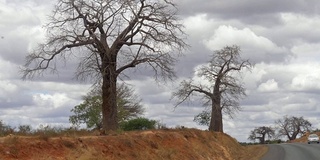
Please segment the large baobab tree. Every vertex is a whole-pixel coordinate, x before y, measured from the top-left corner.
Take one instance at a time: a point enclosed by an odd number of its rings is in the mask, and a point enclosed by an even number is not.
[[[302,135],[309,131],[310,131],[312,124],[307,120],[306,120],[302,117],[288,116],[284,116],[283,119],[276,120],[275,123],[277,127],[279,130],[278,136],[284,136],[288,138],[289,140],[293,140],[297,138],[297,136]]]
[[[67,61],[70,55],[75,55],[79,60],[78,68],[74,75],[82,81],[88,78],[98,83],[102,82],[102,113],[103,117],[102,126],[105,131],[110,130],[116,130],[118,127],[117,118],[116,89],[117,79],[119,75],[129,68],[133,68],[140,64],[153,70],[155,78],[164,78],[164,80],[171,80],[175,75],[172,67],[175,61],[176,55],[181,54],[186,45],[184,41],[185,35],[182,30],[183,26],[177,18],[177,9],[174,3],[169,0],[62,0],[58,0],[52,14],[49,18],[49,23],[45,26],[47,30],[47,40],[27,56],[24,70],[23,78],[30,78],[46,70],[57,71],[57,66],[61,60]]]
[[[242,69],[246,68],[250,69],[252,66],[248,60],[242,60],[240,56],[240,48],[237,46],[227,46],[220,50],[215,51],[211,59],[208,64],[201,66],[197,72],[197,76],[203,79],[201,82],[196,82],[192,80],[186,80],[182,81],[178,90],[173,93],[173,97],[178,99],[176,106],[179,105],[185,101],[190,99],[191,96],[196,95],[200,95],[205,100],[204,103],[206,105],[211,105],[211,114],[209,126],[209,131],[214,131],[223,132],[223,128],[222,111],[232,116],[234,112],[240,109],[238,101],[245,96],[245,89],[240,81],[241,73],[240,75]]]

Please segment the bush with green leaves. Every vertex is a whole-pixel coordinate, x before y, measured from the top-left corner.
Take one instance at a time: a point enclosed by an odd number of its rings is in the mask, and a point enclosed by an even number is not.
[[[155,129],[156,127],[156,123],[158,123],[154,120],[150,120],[146,118],[140,117],[139,118],[133,119],[126,121],[122,122],[120,125],[121,129],[125,131],[140,130]]]
[[[69,117],[69,121],[75,126],[77,127],[81,124],[86,124],[88,129],[95,129],[99,130],[102,129],[102,93],[101,88],[95,88],[90,91],[87,95],[83,97],[84,102],[76,106],[71,110],[74,114]],[[117,110],[118,124],[133,118],[137,118],[139,115],[143,114],[144,110],[141,104],[141,100],[135,93],[133,89],[123,83],[118,85],[117,86]]]

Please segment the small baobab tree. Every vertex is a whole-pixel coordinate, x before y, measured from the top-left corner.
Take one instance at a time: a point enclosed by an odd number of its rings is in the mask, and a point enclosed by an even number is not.
[[[254,140],[258,139],[260,144],[265,144],[266,136],[270,141],[270,137],[271,138],[275,136],[275,130],[271,127],[261,126],[263,127],[257,127],[251,131],[250,135],[249,135],[248,139],[251,140],[256,141]]]
[[[52,14],[49,18],[49,23],[45,26],[47,30],[47,40],[43,43],[26,57],[26,63],[23,69],[23,78],[30,78],[46,70],[57,71],[57,66],[62,61],[66,62],[72,54],[79,59],[77,71],[75,73],[75,77],[81,80],[93,80],[97,83],[102,83],[102,126],[105,131],[110,130],[116,130],[118,126],[117,120],[116,89],[117,80],[119,75],[124,73],[123,71],[141,64],[153,71],[155,78],[162,78],[165,80],[171,80],[175,75],[174,71],[172,67],[177,57],[187,46],[184,41],[185,35],[183,31],[183,26],[178,19],[177,14],[177,6],[170,0],[161,0],[157,1],[151,0],[58,0],[55,6]]]
[[[208,64],[202,65],[198,70],[196,75],[204,80],[200,82],[196,82],[191,79],[182,81],[178,90],[173,93],[173,97],[178,99],[177,106],[187,100],[194,95],[200,95],[205,100],[203,105],[211,105],[211,110],[209,128],[210,131],[214,131],[223,132],[222,110],[223,111],[232,117],[233,114],[240,109],[239,100],[245,96],[245,89],[240,81],[241,73],[240,75],[242,69],[246,68],[250,69],[252,66],[248,60],[242,60],[240,56],[240,48],[237,46],[227,46],[222,49],[214,52],[212,57]],[[200,114],[206,115],[205,112]]]

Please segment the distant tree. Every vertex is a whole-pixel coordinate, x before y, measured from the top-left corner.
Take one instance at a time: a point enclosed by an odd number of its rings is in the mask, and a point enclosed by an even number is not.
[[[237,46],[233,46],[231,47],[227,46],[222,49],[214,52],[212,57],[208,64],[201,66],[197,72],[197,76],[206,80],[206,82],[202,81],[197,83],[192,80],[186,80],[182,81],[178,90],[173,93],[173,97],[177,97],[178,101],[176,105],[177,106],[187,100],[192,96],[197,95],[200,93],[205,101],[204,106],[211,105],[209,130],[214,131],[223,132],[222,110],[231,117],[233,114],[240,109],[238,101],[245,96],[245,89],[240,82],[240,71],[245,68],[250,69],[252,66],[248,60],[242,60],[240,56],[240,48]],[[200,118],[208,118],[204,115],[208,114],[204,112],[204,114],[197,116]]]
[[[120,122],[121,129],[123,129],[125,131],[139,130],[154,129],[156,128],[156,123],[158,122],[154,120],[150,120],[146,118],[140,117],[138,118],[137,118],[122,122],[121,124]]]
[[[261,126],[263,127],[258,127],[251,131],[250,135],[249,135],[248,139],[254,141],[257,139],[259,140],[260,144],[265,144],[266,137],[267,135],[268,139],[273,138],[271,137],[275,136],[275,130],[271,127]]]
[[[182,22],[178,20],[176,5],[170,0],[78,0],[58,0],[52,13],[49,18],[49,23],[45,26],[47,30],[47,39],[26,57],[26,63],[23,72],[23,78],[32,78],[36,74],[40,74],[47,70],[56,72],[59,65],[71,59],[72,56],[79,58],[79,63],[76,74],[77,79],[90,79],[98,82],[102,81],[102,126],[105,131],[110,130],[115,130],[118,128],[116,87],[118,76],[125,73],[123,71],[140,66],[148,68],[152,70],[156,79],[161,78],[165,80],[171,80],[176,76],[173,67],[177,57],[187,46],[184,41],[185,39]]]
[[[74,125],[78,126],[82,123],[86,124],[87,128],[94,128],[100,130],[102,127],[102,114],[101,107],[102,101],[101,90],[100,88],[94,89],[85,96],[83,98],[84,102],[76,106],[71,110],[74,114],[69,117],[69,121]],[[130,88],[123,83],[117,86],[117,100],[118,122],[120,123],[126,120],[137,117],[143,113],[144,109],[140,103],[141,101],[135,93],[134,95],[134,89]]]
[[[309,131],[310,131],[312,124],[307,120],[306,120],[302,117],[288,116],[284,116],[283,119],[276,120],[275,122],[279,130],[279,136],[286,136],[289,140],[293,140],[297,138],[298,135],[302,135]]]
[[[18,128],[18,132],[21,134],[30,134],[32,131],[32,127],[29,125],[19,125]]]

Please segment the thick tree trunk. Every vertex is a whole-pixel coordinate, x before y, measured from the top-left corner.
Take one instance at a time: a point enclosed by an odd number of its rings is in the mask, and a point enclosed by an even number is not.
[[[222,113],[221,102],[220,85],[220,81],[221,80],[217,79],[215,84],[213,93],[212,102],[212,106],[211,119],[209,127],[209,131],[222,132],[223,134],[223,128]]]
[[[222,132],[223,132],[223,126],[222,117],[222,113],[221,108],[219,104],[213,104],[212,107],[211,119],[209,127],[209,131]]]
[[[102,127],[104,131],[115,130],[118,128],[117,117],[117,113],[116,94],[116,80],[114,80],[110,81],[110,77],[108,77],[104,76],[103,80],[102,91]]]
[[[260,139],[260,144],[265,144],[265,134],[262,134],[261,141]]]
[[[299,133],[299,131],[294,131],[294,132],[291,137],[289,135],[289,140],[295,140],[297,136]]]
[[[102,73],[103,77],[102,88],[102,129],[106,132],[111,130],[114,131],[118,129],[117,109],[116,94],[116,85],[117,81],[116,70],[116,63],[105,63],[103,65],[105,69]],[[117,60],[112,60],[115,61]],[[115,65],[110,65],[113,64]]]

